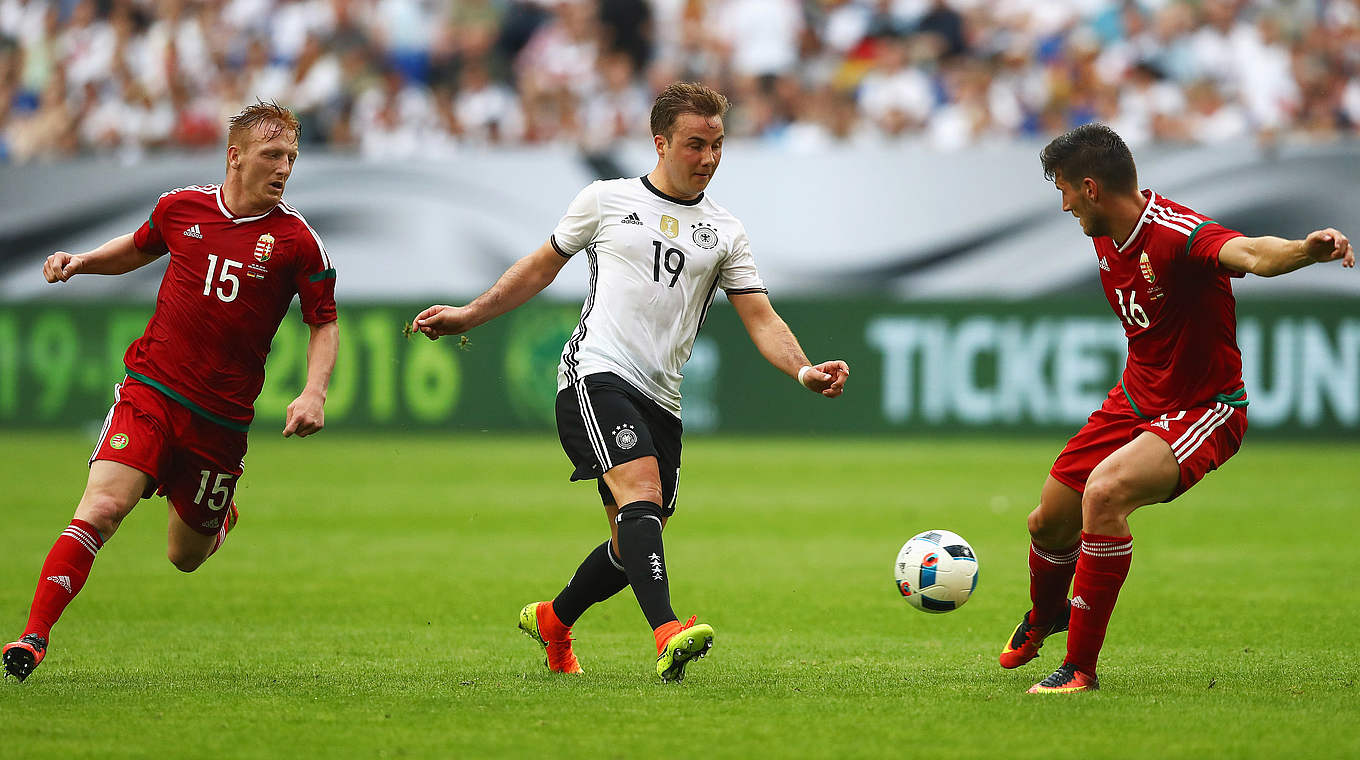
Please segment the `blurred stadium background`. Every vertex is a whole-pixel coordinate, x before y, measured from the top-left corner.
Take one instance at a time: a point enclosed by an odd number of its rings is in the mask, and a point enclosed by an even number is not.
[[[40,260],[54,249],[85,250],[138,225],[164,189],[221,180],[224,120],[253,98],[277,99],[302,114],[304,150],[287,195],[321,233],[337,263],[345,342],[327,413],[332,428],[549,429],[554,365],[587,286],[583,265],[571,264],[542,300],[475,333],[469,350],[402,339],[400,325],[425,304],[471,298],[546,236],[577,188],[596,178],[646,173],[653,163],[645,121],[653,92],[680,77],[719,85],[734,101],[724,165],[711,194],[745,221],[773,299],[814,357],[846,357],[856,369],[850,393],[837,404],[812,404],[762,363],[726,306],[716,306],[686,372],[686,427],[692,432],[1072,431],[1119,373],[1124,338],[1099,296],[1092,250],[1040,172],[1036,151],[1050,135],[1087,120],[1108,121],[1131,142],[1145,184],[1248,233],[1299,236],[1320,225],[1353,225],[1360,168],[1360,4],[1349,0],[1116,2],[1112,0],[543,0],[0,0],[0,425],[70,427],[102,418],[125,345],[142,329],[162,268],[53,288],[39,277]],[[1237,288],[1254,435],[1352,435],[1360,425],[1360,333],[1354,273],[1320,266],[1273,281],[1246,278]],[[259,418],[277,420],[302,377],[304,329],[289,319],[276,343]]]
[[[34,679],[0,690],[8,735],[0,757],[229,757],[560,756],[750,758],[794,746],[799,757],[886,757],[945,741],[952,757],[1096,757],[1360,756],[1353,706],[1357,651],[1340,632],[1360,626],[1353,576],[1360,391],[1360,274],[1334,265],[1236,283],[1252,439],[1223,474],[1137,526],[1140,550],[1107,646],[1106,691],[1077,707],[1023,701],[1036,673],[995,669],[995,650],[1025,598],[1025,518],[1053,455],[1117,379],[1126,344],[1099,290],[1094,252],[1039,169],[1038,150],[1056,132],[1097,118],[1113,125],[1133,146],[1144,184],[1247,233],[1298,236],[1326,224],[1360,238],[1360,2],[1335,0],[942,0],[0,0],[0,483],[5,489],[0,601],[6,635],[17,632],[43,555],[73,504],[126,347],[144,328],[164,266],[50,287],[39,269],[52,250],[83,251],[137,227],[167,188],[222,181],[225,119],[255,97],[276,99],[302,114],[304,147],[286,196],[320,232],[337,266],[343,344],[319,440],[278,439],[284,409],[303,383],[306,329],[293,314],[276,337],[241,491],[243,522],[225,552],[187,578],[165,565],[162,502],[137,508],[59,630],[60,641]],[[667,555],[685,613],[713,614],[722,649],[678,690],[652,688],[649,644],[630,596],[621,594],[577,626],[590,679],[552,680],[512,624],[520,603],[552,591],[600,536],[592,486],[571,487],[551,429],[555,364],[586,293],[586,265],[574,260],[542,299],[472,332],[470,346],[403,338],[402,327],[423,306],[468,300],[545,239],[578,188],[597,178],[643,174],[654,165],[645,117],[657,87],[680,77],[720,86],[734,101],[725,156],[711,194],[744,221],[775,304],[815,359],[844,358],[854,367],[848,393],[834,403],[812,397],[761,360],[726,303],[715,304],[685,372],[685,518],[668,528]],[[889,588],[888,563],[908,536],[936,526],[960,531],[984,559],[983,593],[955,616],[916,615]]]

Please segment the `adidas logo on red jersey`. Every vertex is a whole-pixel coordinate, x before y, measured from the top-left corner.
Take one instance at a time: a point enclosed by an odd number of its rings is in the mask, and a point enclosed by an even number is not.
[[[1107,272],[1111,271],[1111,268],[1106,257],[1102,256],[1099,261],[1099,268]]]
[[[200,239],[204,239],[197,223],[183,232],[184,236]]]

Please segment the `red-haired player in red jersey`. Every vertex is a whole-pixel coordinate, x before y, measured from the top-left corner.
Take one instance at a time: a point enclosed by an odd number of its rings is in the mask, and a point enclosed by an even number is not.
[[[1246,428],[1247,397],[1242,381],[1231,279],[1249,273],[1270,278],[1314,263],[1340,260],[1345,267],[1354,267],[1354,254],[1346,237],[1333,228],[1314,231],[1302,240],[1244,236],[1150,190],[1139,191],[1134,160],[1123,140],[1106,126],[1090,123],[1054,139],[1040,154],[1045,174],[1061,190],[1064,211],[1070,211],[1093,240],[1104,293],[1126,332],[1129,354],[1123,378],[1059,455],[1042,489],[1040,504],[1028,517],[1031,607],[999,655],[1001,666],[1012,669],[1035,659],[1046,635],[1068,629],[1067,657],[1057,670],[1030,689],[1030,693],[1066,693],[1097,689],[1096,664],[1116,598],[1130,568],[1132,540],[1127,518],[1138,507],[1175,499],[1237,452]]]
[[[44,658],[52,627],[86,581],[96,554],[140,499],[163,493],[169,501],[168,558],[182,572],[195,571],[222,543],[238,517],[233,495],[241,475],[253,405],[263,385],[265,360],[273,338],[295,295],[299,296],[303,318],[311,330],[306,388],[287,408],[284,435],[308,436],[324,427],[323,405],[338,346],[333,267],[319,237],[281,197],[298,153],[299,124],[291,112],[272,103],[256,103],[230,120],[225,183],[182,188],[161,195],[145,225],[84,254],[54,253],[44,262],[44,277],[50,282],[64,282],[78,274],[124,274],[170,254],[155,309],[144,333],[125,353],[126,377],[115,389],[115,399],[91,458],[86,488],[71,522],[57,540],[43,564],[24,634],[2,650],[6,673],[23,681]]]

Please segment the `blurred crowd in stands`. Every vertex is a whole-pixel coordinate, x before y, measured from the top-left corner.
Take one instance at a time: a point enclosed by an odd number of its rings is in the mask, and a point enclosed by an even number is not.
[[[1027,136],[1039,138],[1094,119],[1111,125],[1135,146],[1154,142],[1209,144],[1242,139],[1339,140],[1360,135],[1360,0],[553,0],[0,0],[0,162],[24,162],[105,153],[130,161],[150,151],[221,148],[227,118],[257,98],[288,104],[304,120],[303,143],[380,159],[445,156],[489,146],[563,144],[601,153],[623,139],[647,139],[651,97],[666,83],[683,78],[717,86],[733,101],[727,132],[805,154],[839,144],[870,145],[909,139],[934,150],[951,151]]]

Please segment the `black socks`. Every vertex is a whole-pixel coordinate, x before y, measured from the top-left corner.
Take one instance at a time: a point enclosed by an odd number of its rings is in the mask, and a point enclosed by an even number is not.
[[[653,630],[662,624],[676,620],[670,601],[662,540],[661,506],[651,502],[639,501],[622,506],[617,518],[620,552],[628,583],[632,588],[640,606]],[[559,618],[563,614],[559,608]]]
[[[583,561],[570,581],[552,602],[554,612],[565,626],[572,626],[590,606],[610,598],[628,585],[628,579],[617,557],[612,555],[611,540],[607,540],[592,551]]]

